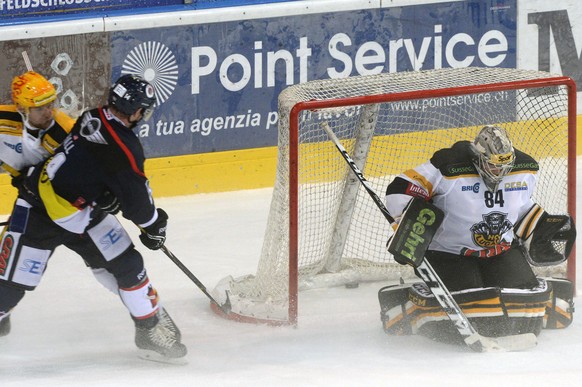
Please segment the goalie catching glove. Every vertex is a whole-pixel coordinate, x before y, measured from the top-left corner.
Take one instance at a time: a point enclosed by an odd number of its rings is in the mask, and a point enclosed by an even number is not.
[[[570,215],[553,215],[549,214],[538,205],[536,203],[525,216],[515,225],[515,233],[517,237],[521,239],[523,246],[528,253],[528,258],[533,265],[542,266],[559,264],[567,259],[573,247],[576,237],[576,232],[573,220]]]
[[[155,222],[148,226],[141,229],[141,233],[139,237],[142,243],[148,248],[152,250],[158,250],[164,245],[166,237],[166,233],[168,216],[166,212],[162,209],[158,208],[157,211],[158,216]]]

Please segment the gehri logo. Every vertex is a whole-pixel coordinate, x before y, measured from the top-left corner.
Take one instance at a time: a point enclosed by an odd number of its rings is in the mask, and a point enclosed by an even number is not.
[[[462,186],[461,190],[463,191],[461,192],[471,191],[475,193],[478,193],[480,188],[480,183],[475,183],[474,185],[466,186]]]
[[[178,68],[175,56],[164,44],[153,41],[148,41],[140,44],[132,49],[126,57],[122,65],[121,73],[138,75],[151,84],[154,88],[156,99],[156,106],[159,106],[169,98],[177,85],[178,73]]]

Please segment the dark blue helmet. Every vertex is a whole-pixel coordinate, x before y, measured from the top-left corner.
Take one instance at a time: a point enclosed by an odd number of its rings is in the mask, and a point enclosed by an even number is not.
[[[127,74],[120,77],[111,87],[108,98],[108,104],[124,114],[130,116],[140,108],[144,109],[144,119],[148,119],[151,114],[154,105],[156,101],[153,86],[138,76],[131,74]]]

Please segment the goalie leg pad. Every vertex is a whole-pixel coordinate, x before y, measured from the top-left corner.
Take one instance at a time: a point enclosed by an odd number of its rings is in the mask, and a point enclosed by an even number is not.
[[[380,289],[378,295],[381,311],[380,315],[385,333],[392,335],[408,335],[412,334],[412,329],[409,317],[407,311],[412,305],[408,300],[409,296],[409,289],[412,284],[403,284],[401,285],[393,285],[384,287]]]
[[[378,293],[381,309],[381,318],[384,330],[387,334],[396,335],[422,334],[440,341],[463,342],[458,331],[440,305],[426,284],[420,282],[418,283],[383,287]],[[453,292],[454,297],[468,316],[503,316],[504,312],[500,305],[499,292],[494,287],[485,289],[472,289],[467,291]]]
[[[549,296],[549,290],[544,281],[540,281],[540,287],[531,290],[519,289],[480,288],[451,292],[453,296],[475,329],[484,336],[491,337],[498,337],[524,333],[530,333],[539,334]],[[404,287],[387,287],[380,290],[379,295],[381,307],[381,315],[384,329],[387,334],[419,334],[437,341],[455,344],[462,344],[463,340],[458,331],[427,286],[423,283],[417,283]]]
[[[505,288],[501,290],[501,298],[508,318],[504,328],[505,334],[514,334],[533,333],[537,336],[541,331],[546,310],[551,294],[551,289],[544,279],[538,279],[538,286],[532,289],[513,289]]]
[[[454,344],[460,344],[464,342],[458,330],[425,284],[420,282],[411,288],[409,297],[414,305],[412,313],[412,328],[414,332],[436,341]],[[477,331],[487,336],[495,336],[495,331],[490,328],[498,326],[505,317],[500,295],[499,289],[490,287],[490,288],[469,289],[451,292],[453,296],[471,323]]]
[[[546,279],[552,290],[551,297],[546,307],[543,325],[543,329],[560,329],[568,327],[573,322],[574,304],[573,298],[574,296],[574,287],[571,281],[564,279],[548,278]]]

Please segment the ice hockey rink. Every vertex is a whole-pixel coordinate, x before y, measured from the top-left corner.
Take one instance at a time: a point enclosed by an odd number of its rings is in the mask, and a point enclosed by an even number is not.
[[[459,386],[576,386],[582,376],[582,318],[576,314],[572,326],[564,330],[543,330],[536,348],[525,352],[501,353],[474,353],[467,348],[436,343],[420,336],[390,337],[382,331],[377,293],[383,283],[363,284],[357,289],[338,288],[311,290],[300,293],[299,327],[273,327],[239,323],[221,319],[210,310],[208,298],[161,252],[148,251],[139,244],[136,230],[127,225],[144,256],[151,280],[160,293],[162,302],[181,329],[184,342],[188,347],[187,365],[160,364],[139,359],[133,342],[134,330],[132,321],[118,298],[100,286],[78,256],[63,248],[57,250],[39,287],[27,295],[13,313],[11,335],[0,339],[0,382],[1,386],[272,386],[408,386],[416,385]],[[210,289],[226,275],[254,274],[259,257],[270,201],[271,189],[256,190],[161,199],[156,202],[170,214],[167,247]],[[578,197],[582,196],[582,175],[578,173]],[[582,292],[579,280],[578,295]]]

